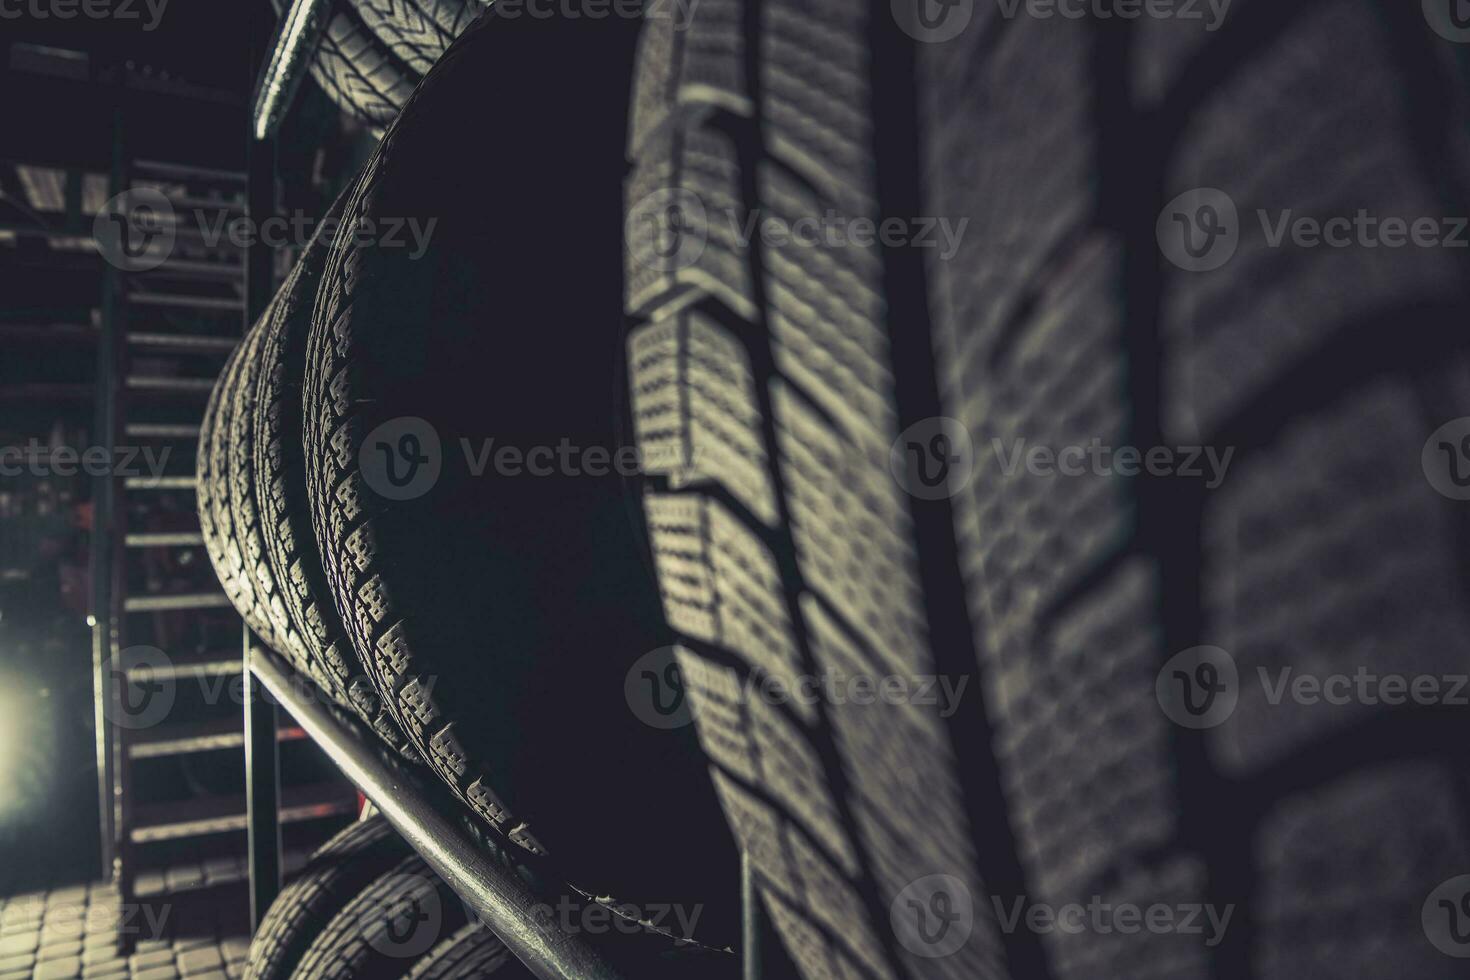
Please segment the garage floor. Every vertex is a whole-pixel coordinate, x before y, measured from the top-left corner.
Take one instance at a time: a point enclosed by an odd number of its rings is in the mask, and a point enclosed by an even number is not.
[[[67,980],[78,976],[87,980],[173,980],[178,977],[220,980],[242,976],[249,943],[243,891],[239,888],[204,890],[189,894],[140,899],[134,906],[123,908],[113,887],[99,883],[0,898],[0,980]],[[129,959],[118,955],[118,939],[124,934],[136,939],[135,951]]]

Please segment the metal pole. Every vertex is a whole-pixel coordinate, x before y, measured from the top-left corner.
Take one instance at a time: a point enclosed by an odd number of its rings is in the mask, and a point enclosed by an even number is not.
[[[282,886],[282,846],[279,816],[280,787],[276,705],[270,702],[249,669],[255,640],[247,625],[242,624],[243,646],[249,878],[252,928],[257,929]],[[258,140],[246,133],[246,213],[256,230],[275,213],[276,147],[273,139]],[[248,333],[269,302],[274,287],[272,250],[256,233],[244,254],[244,293],[242,335]],[[251,70],[266,46],[270,26],[268,11],[263,4],[252,37]]]
[[[245,752],[247,790],[248,864],[252,933],[256,931],[282,887],[282,844],[279,819],[279,745],[277,737],[277,709],[251,671],[253,633],[245,626],[243,634]]]
[[[118,877],[118,798],[111,719],[112,700],[120,695],[113,682],[126,683],[114,661],[117,648],[117,620],[114,607],[115,544],[115,479],[110,470],[94,478],[91,538],[90,543],[92,578],[92,659],[101,864],[104,877],[111,881]],[[125,333],[125,312],[120,271],[110,263],[104,268],[100,328],[96,352],[96,392],[94,440],[114,460],[118,425],[116,382],[120,341]],[[109,197],[122,193],[127,179],[123,143],[123,112],[120,104],[112,110],[112,157],[109,181]]]
[[[405,839],[539,980],[619,980],[620,976],[599,950],[589,945],[583,936],[563,931],[556,918],[535,914],[540,900],[518,875],[486,857],[468,832],[444,816],[378,758],[373,749],[341,724],[317,694],[304,692],[294,684],[288,669],[263,649],[253,652],[250,669],[351,782],[367,796]]]
[[[749,854],[742,851],[741,860],[742,955],[742,980],[762,980],[763,950],[763,911],[755,882],[754,872]]]

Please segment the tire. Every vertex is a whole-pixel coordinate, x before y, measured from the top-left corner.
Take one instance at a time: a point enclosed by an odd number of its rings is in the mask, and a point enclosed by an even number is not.
[[[346,209],[347,220],[438,219],[424,256],[338,237],[324,277],[310,339],[304,403],[308,484],[318,544],[343,621],[373,683],[425,760],[485,821],[528,850],[549,855],[558,873],[591,895],[644,911],[653,905],[698,905],[715,947],[734,940],[738,866],[691,731],[660,731],[639,721],[624,697],[624,679],[639,657],[667,644],[634,494],[616,476],[478,477],[460,445],[557,446],[617,449],[623,416],[618,332],[582,326],[618,319],[622,147],[635,21],[501,20],[493,7],[449,50],[382,141]],[[526,94],[497,111],[497,138],[525,144],[513,155],[444,157],[464,142],[464,120],[482,93],[508,86]],[[397,494],[384,480],[376,451],[405,445],[391,429],[407,418],[424,422],[411,436],[439,445],[437,478],[414,462],[411,472],[429,480]],[[567,290],[560,269],[577,269],[577,289]],[[556,223],[574,221],[584,233],[568,236]]]
[[[320,671],[289,620],[281,616],[281,594],[264,539],[260,508],[257,504],[254,438],[258,383],[263,343],[273,324],[282,316],[293,297],[289,283],[277,294],[243,342],[230,382],[228,418],[217,419],[214,444],[216,452],[217,477],[226,481],[229,519],[219,523],[232,530],[225,556],[239,589],[241,614],[265,643],[285,655],[297,670],[311,676]]]
[[[407,980],[478,980],[492,977],[496,980],[530,980],[532,974],[513,957],[501,941],[487,928],[477,921],[465,926],[434,948],[429,955],[419,961],[407,975]]]
[[[414,0],[408,4],[395,0],[347,0],[336,5],[309,68],[312,78],[347,115],[376,127],[386,126],[399,112],[420,79],[458,33],[484,8],[477,0]],[[281,0],[272,0],[279,16],[287,5]]]
[[[241,457],[233,451],[238,442],[233,437],[238,421],[252,410],[253,398],[242,398],[240,377],[254,356],[260,332],[253,327],[227,361],[209,401],[201,424],[196,477],[198,513],[206,549],[225,593],[246,624],[262,642],[286,656],[298,670],[305,667],[299,648],[288,635],[278,635],[267,612],[268,602],[262,602],[251,547],[258,542],[258,527],[252,517],[240,521],[235,490],[241,483],[235,477]],[[271,316],[269,307],[263,318]]]
[[[958,38],[919,44],[899,28],[888,0],[705,0],[686,32],[650,23],[641,38],[629,175],[629,380],[644,458],[676,458],[645,499],[667,616],[680,635],[682,676],[726,812],[788,951],[808,978],[1450,976],[1454,962],[1424,941],[1419,910],[1441,880],[1469,869],[1463,720],[1437,708],[1311,710],[1271,705],[1252,683],[1258,668],[1441,675],[1466,665],[1465,512],[1435,493],[1421,472],[1420,447],[1440,423],[1470,413],[1465,253],[1273,251],[1243,237],[1254,208],[1456,216],[1468,206],[1463,58],[1426,28],[1417,3],[1240,1],[1217,34],[1167,21],[1004,19],[994,5],[945,4],[952,17],[974,17]],[[993,445],[1086,446],[1094,436],[1108,447],[1237,447],[1223,484],[1194,477],[1007,474]],[[727,235],[724,208],[737,216],[971,219],[954,255],[899,245],[806,247]],[[1004,928],[994,910],[1091,901],[1232,906],[1235,920],[1211,946],[1195,935]],[[1222,188],[1241,204],[1241,253],[1216,272],[1186,273],[1161,257],[1155,227],[1169,202],[1190,187]],[[1203,645],[1227,649],[1239,664],[1239,708],[1217,727],[1196,731],[1172,723],[1155,692],[1175,655]],[[951,714],[920,703],[861,705],[829,695],[799,705],[740,695],[746,684],[834,676],[968,681]]]
[[[271,907],[252,940],[246,972],[247,980],[284,980],[292,976],[306,951],[319,934],[350,902],[382,875],[389,872],[413,852],[382,816],[357,822],[340,832],[318,850],[298,876],[288,883]]]
[[[456,895],[415,855],[404,859],[373,880],[323,927],[299,961],[295,976],[304,980],[400,980],[413,964],[445,938],[457,932],[465,923],[467,911]]]
[[[428,73],[454,40],[486,9],[487,4],[476,0],[356,0],[355,9],[367,29],[380,39],[420,77]]]
[[[385,741],[401,750],[408,748],[404,736],[364,675],[348,641],[327,585],[311,527],[301,440],[302,422],[301,393],[307,333],[332,237],[322,231],[337,226],[345,196],[329,210],[274,302],[259,345],[256,390],[250,437],[237,440],[253,454],[252,477],[263,525],[263,542],[271,581],[280,585],[271,592],[270,616],[279,633],[289,633],[303,653],[309,676],[334,700],[353,709]]]

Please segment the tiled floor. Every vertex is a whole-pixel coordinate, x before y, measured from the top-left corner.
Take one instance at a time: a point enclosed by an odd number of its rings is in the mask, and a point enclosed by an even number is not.
[[[241,977],[249,944],[243,892],[239,889],[216,889],[146,898],[124,908],[110,885],[92,884],[0,899],[0,980],[174,980],[179,977],[218,980]],[[130,958],[118,954],[119,937],[127,935],[136,941]]]

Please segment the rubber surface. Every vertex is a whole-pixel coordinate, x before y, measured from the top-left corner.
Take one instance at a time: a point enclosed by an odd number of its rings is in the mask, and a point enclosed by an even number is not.
[[[246,972],[247,980],[281,980],[293,976],[306,951],[331,920],[376,879],[393,869],[412,852],[382,816],[353,823],[321,847],[296,877],[288,882],[269,910],[252,940]]]
[[[1441,423],[1470,413],[1465,250],[1269,249],[1255,225],[1257,207],[1309,215],[1462,216],[1469,209],[1464,51],[1432,34],[1416,3],[1237,1],[1217,33],[1191,20],[1003,17],[997,4],[930,4],[927,13],[973,18],[955,39],[921,44],[900,30],[888,0],[704,0],[686,32],[651,23],[642,37],[631,138],[630,215],[661,189],[696,194],[710,216],[698,258],[670,263],[690,225],[628,240],[631,383],[641,445],[679,460],[645,501],[668,615],[683,642],[680,664],[722,799],[785,944],[808,978],[1297,977],[1452,976],[1456,963],[1425,941],[1419,910],[1439,882],[1470,869],[1464,716],[1446,708],[1270,704],[1256,669],[1443,676],[1468,663],[1464,507],[1434,492],[1420,468],[1420,448]],[[1110,447],[1235,447],[1224,482],[1173,476],[1007,474],[995,445],[1086,446],[1095,438]],[[738,242],[725,217],[821,218],[971,219],[957,250]],[[996,909],[1094,901],[1234,910],[1217,943],[1177,932],[1006,928]],[[1155,226],[1168,201],[1193,187],[1222,188],[1240,205],[1240,253],[1214,273],[1186,273],[1162,257]],[[1172,725],[1155,696],[1155,680],[1173,655],[1205,644],[1229,651],[1241,677],[1236,714],[1203,732]],[[746,685],[851,676],[969,679],[951,715],[923,703],[771,703]],[[912,496],[891,473],[912,425],[953,418],[974,444],[930,466],[970,467],[949,497]],[[965,941],[945,952],[936,943],[963,923]]]
[[[374,126],[384,126],[395,118],[418,82],[458,33],[485,7],[477,0],[347,0],[336,5],[308,71],[324,92],[350,116]],[[288,5],[282,0],[272,0],[279,15]]]
[[[437,946],[414,966],[406,980],[476,980],[493,976],[497,980],[529,980],[533,975],[512,956],[501,941],[485,926],[477,922],[465,926]]]
[[[406,749],[404,737],[365,676],[348,642],[325,578],[311,526],[302,449],[302,378],[311,317],[332,237],[323,230],[337,228],[345,196],[329,210],[276,298],[258,346],[257,385],[249,438],[240,439],[253,455],[254,488],[263,518],[263,540],[271,581],[280,585],[270,593],[269,613],[279,635],[290,635],[302,652],[308,675],[336,702],[350,706],[389,744]]]
[[[226,595],[252,631],[264,643],[286,656],[301,671],[307,666],[300,649],[289,634],[278,634],[269,616],[257,574],[261,570],[253,556],[260,554],[259,529],[253,504],[248,502],[253,492],[236,439],[237,429],[247,422],[253,410],[253,398],[242,394],[241,377],[256,356],[261,330],[252,328],[227,362],[210,396],[201,425],[197,464],[197,508],[206,549]],[[268,307],[261,322],[270,319],[272,307]]]
[[[624,697],[624,681],[640,656],[667,644],[636,502],[637,479],[608,472],[623,424],[619,317],[622,148],[635,21],[498,19],[493,8],[452,47],[384,138],[345,211],[348,219],[437,221],[426,254],[338,238],[321,286],[308,355],[305,447],[314,527],[341,616],[374,684],[427,762],[487,822],[530,851],[547,853],[565,878],[595,897],[611,897],[646,921],[653,905],[698,906],[713,946],[735,941],[737,861],[691,730],[663,731],[641,722]],[[502,469],[483,453],[505,447],[553,452],[563,444],[603,454],[602,477],[552,463],[541,477]],[[487,90],[523,93],[497,107],[494,131],[465,126]],[[384,456],[417,483],[398,496],[370,471]]]
[[[460,929],[466,921],[466,909],[454,893],[415,855],[403,859],[374,879],[323,926],[299,961],[295,976],[304,980],[399,980],[437,944]]]

